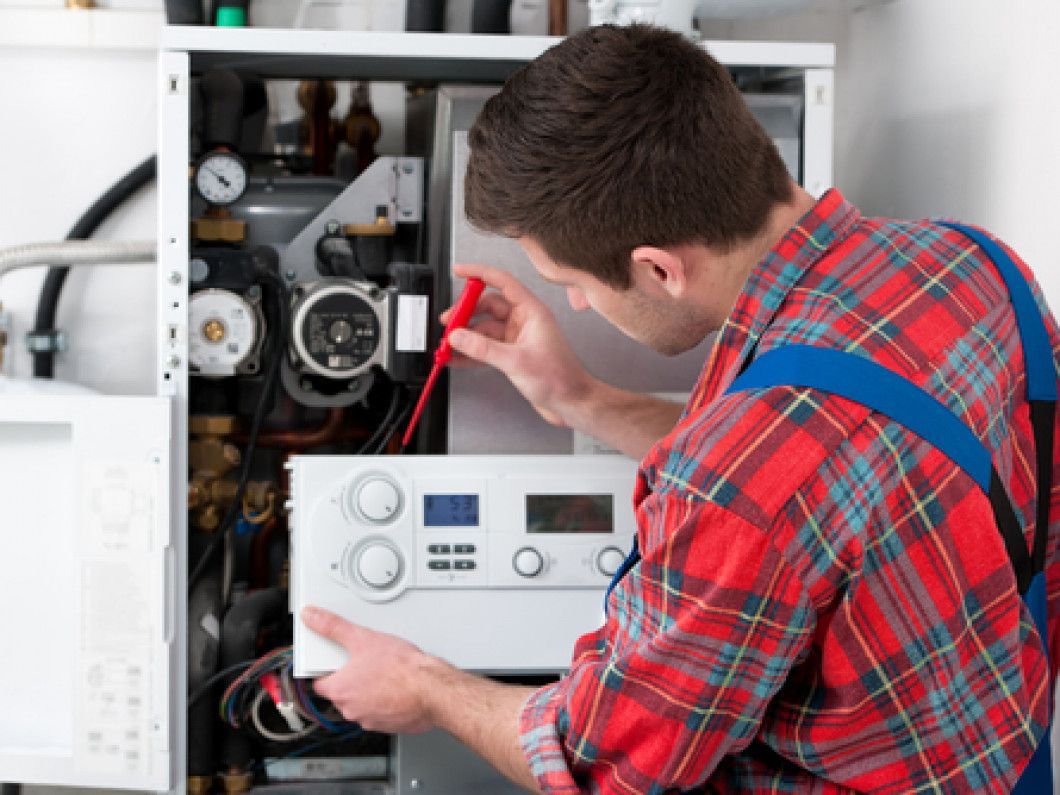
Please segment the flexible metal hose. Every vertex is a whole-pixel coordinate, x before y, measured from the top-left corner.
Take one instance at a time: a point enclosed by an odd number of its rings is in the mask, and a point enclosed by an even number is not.
[[[77,240],[58,242],[22,245],[0,250],[0,276],[17,269],[38,266],[69,266],[152,263],[156,260],[156,240],[140,241]]]

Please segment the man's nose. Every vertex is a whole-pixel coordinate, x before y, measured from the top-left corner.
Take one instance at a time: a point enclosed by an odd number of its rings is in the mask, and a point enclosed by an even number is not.
[[[579,288],[573,287],[567,287],[566,290],[569,304],[574,311],[582,311],[589,308],[588,302],[584,294]]]

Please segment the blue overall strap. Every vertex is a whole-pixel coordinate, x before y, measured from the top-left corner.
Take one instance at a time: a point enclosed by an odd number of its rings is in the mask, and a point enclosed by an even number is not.
[[[1049,512],[1053,479],[1054,428],[1057,396],[1057,378],[1048,331],[1032,292],[1018,267],[1000,245],[978,229],[957,223],[942,224],[970,238],[988,254],[1005,282],[1015,313],[1025,361],[1027,390],[1026,395],[1030,408],[1036,453],[1037,496],[1035,534],[1032,546],[1032,580],[1023,597],[1044,645],[1048,646],[1047,593],[1044,569],[1049,527]],[[1049,736],[1048,732],[1023,772],[1014,792],[1023,795],[1054,791]]]
[[[988,254],[1006,285],[1014,308],[1025,362],[1027,390],[1026,397],[1031,409],[1031,418],[1036,450],[1036,475],[1038,485],[1035,536],[1032,547],[1033,570],[1036,574],[1044,569],[1047,540],[1052,481],[1054,429],[1057,394],[1057,378],[1048,331],[1032,292],[1017,265],[999,244],[978,229],[957,223],[946,222],[941,224],[970,238]]]
[[[852,353],[803,345],[787,345],[767,352],[753,361],[729,388],[730,392],[786,386],[812,388],[852,400],[890,418],[931,444],[967,473],[989,497],[1017,580],[1017,586],[1033,618],[1043,645],[1047,648],[1044,571],[1035,572],[1018,520],[991,460],[989,451],[966,425],[943,404],[917,386],[879,364]],[[1049,733],[1045,732],[1014,790],[1022,795],[1052,791]]]
[[[782,386],[809,387],[840,396],[865,406],[896,421],[937,448],[970,476],[990,498],[1015,575],[1021,596],[1029,588],[1033,574],[1031,557],[1018,521],[1005,492],[1000,478],[992,466],[990,453],[970,429],[943,404],[908,380],[866,358],[838,350],[802,345],[787,345],[767,352],[753,361],[745,371],[735,379],[728,391],[733,392]]]

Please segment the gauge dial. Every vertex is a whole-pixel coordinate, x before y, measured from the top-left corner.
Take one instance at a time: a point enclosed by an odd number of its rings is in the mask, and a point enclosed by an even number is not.
[[[189,362],[197,375],[213,377],[232,376],[242,371],[253,372],[257,370],[257,356],[262,336],[261,320],[255,308],[243,297],[230,291],[210,288],[193,293],[189,301]]]
[[[215,205],[228,205],[239,199],[247,188],[247,174],[246,167],[241,158],[231,152],[215,151],[205,156],[198,166],[195,177],[195,186],[200,195],[209,203]]]

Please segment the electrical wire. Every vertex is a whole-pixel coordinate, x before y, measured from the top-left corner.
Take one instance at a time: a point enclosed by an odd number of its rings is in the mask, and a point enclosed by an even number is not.
[[[339,743],[353,739],[363,734],[363,729],[358,728],[337,736],[328,737],[302,747],[289,753],[270,760],[264,760],[258,765],[262,769],[272,764],[274,764],[285,760],[299,757],[325,746]]]
[[[269,695],[266,690],[262,689],[253,700],[249,712],[255,731],[265,739],[277,743],[288,743],[303,739],[319,729],[319,726],[311,724],[301,731],[282,733],[272,731],[265,726],[260,713],[261,705]]]
[[[244,661],[228,667],[214,674],[188,697],[188,707],[189,709],[203,697],[220,681],[236,672],[241,671],[253,665],[254,661]]]
[[[356,455],[372,454],[378,451],[378,442],[395,421],[395,417],[401,403],[404,387],[395,384],[392,391],[390,402],[382,419],[376,429],[362,445],[356,451]]]
[[[374,452],[378,454],[384,452],[390,441],[400,428],[404,426],[413,409],[414,403],[410,394],[410,399],[406,401],[405,405],[401,412],[390,426]],[[403,446],[401,452],[405,451]]]
[[[262,391],[252,421],[243,458],[243,463],[235,497],[216,534],[188,576],[189,592],[205,572],[210,560],[231,533],[235,522],[242,510],[244,496],[259,435],[267,409],[274,402],[284,345],[288,333],[289,317],[285,286],[279,276],[270,271],[262,270],[258,274],[274,288],[276,301],[275,336],[270,366],[262,386]]]

